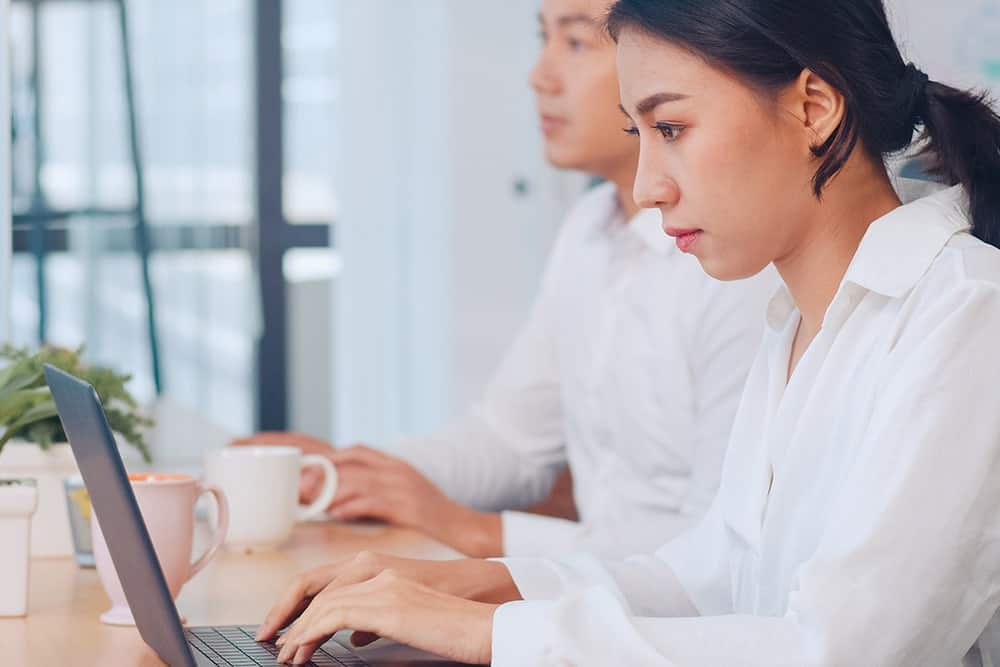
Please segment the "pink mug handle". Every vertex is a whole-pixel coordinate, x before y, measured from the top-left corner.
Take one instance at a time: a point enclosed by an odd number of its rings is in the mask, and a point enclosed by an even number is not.
[[[229,516],[228,502],[222,490],[218,486],[198,482],[198,497],[205,493],[210,493],[214,496],[217,506],[217,526],[211,544],[204,554],[192,564],[187,579],[189,580],[205,567],[216,554],[223,543],[228,530]]]

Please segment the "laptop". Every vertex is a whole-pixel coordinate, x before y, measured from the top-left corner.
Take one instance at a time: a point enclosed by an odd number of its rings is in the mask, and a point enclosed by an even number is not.
[[[128,480],[125,469],[97,393],[90,385],[47,364],[44,370],[57,410],[90,496],[92,506],[100,520],[107,546],[141,637],[169,667],[230,667],[275,666],[278,649],[272,642],[255,642],[255,626],[183,627]],[[309,665],[348,667],[411,667],[444,667],[457,664],[417,650],[399,646],[388,647],[389,660],[376,659],[377,651],[363,658],[346,645],[332,638],[316,652]]]

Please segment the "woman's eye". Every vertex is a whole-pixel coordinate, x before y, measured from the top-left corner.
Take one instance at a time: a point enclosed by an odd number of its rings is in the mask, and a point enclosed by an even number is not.
[[[571,37],[567,39],[567,43],[571,51],[579,51],[583,50],[586,46],[583,41],[575,38]]]
[[[662,136],[669,141],[676,140],[681,132],[684,128],[678,125],[667,123],[658,123],[654,125],[654,129],[661,133]]]

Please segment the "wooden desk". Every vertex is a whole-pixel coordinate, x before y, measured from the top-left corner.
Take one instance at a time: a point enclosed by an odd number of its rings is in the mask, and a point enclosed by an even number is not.
[[[332,523],[309,523],[296,528],[290,541],[278,550],[245,554],[222,550],[209,565],[182,589],[177,606],[190,625],[258,624],[277,597],[297,572],[343,558],[365,549],[402,556],[444,559],[458,557],[457,553],[413,531],[374,525],[340,525]],[[108,666],[162,666],[162,662],[145,646],[135,628],[112,627],[101,623],[98,617],[110,606],[95,569],[81,569],[70,559],[34,559],[31,564],[28,616],[22,619],[0,619],[0,664],[4,667]]]

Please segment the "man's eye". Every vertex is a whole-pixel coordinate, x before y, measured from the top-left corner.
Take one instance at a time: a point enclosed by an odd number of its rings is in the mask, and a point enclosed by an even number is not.
[[[638,128],[634,126],[630,126],[632,127],[627,127],[622,130],[626,134],[634,136],[638,136],[639,134]]]

